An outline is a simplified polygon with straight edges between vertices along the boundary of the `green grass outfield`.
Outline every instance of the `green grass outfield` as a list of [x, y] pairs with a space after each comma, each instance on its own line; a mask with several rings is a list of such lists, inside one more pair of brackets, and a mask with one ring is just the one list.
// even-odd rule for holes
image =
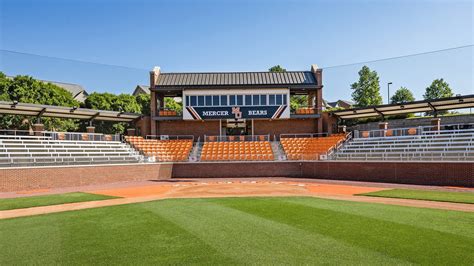
[[464, 192], [447, 192], [443, 191], [423, 190], [396, 189], [395, 189], [390, 190], [386, 190], [374, 192], [359, 194], [359, 195], [379, 197], [399, 198], [408, 199], [412, 199], [434, 201], [450, 202], [459, 203], [465, 203], [474, 204], [474, 193]]
[[42, 206], [55, 205], [67, 203], [71, 203], [80, 202], [100, 200], [116, 198], [111, 196], [92, 194], [88, 193], [74, 192], [73, 193], [69, 193], [50, 195], [37, 196], [17, 198], [0, 199], [0, 210], [7, 210], [25, 208]]
[[173, 199], [19, 218], [0, 220], [0, 265], [25, 264], [49, 265], [54, 264], [262, 264], [335, 264], [405, 265], [409, 264], [474, 265], [474, 213], [428, 209], [301, 197], [278, 198]]

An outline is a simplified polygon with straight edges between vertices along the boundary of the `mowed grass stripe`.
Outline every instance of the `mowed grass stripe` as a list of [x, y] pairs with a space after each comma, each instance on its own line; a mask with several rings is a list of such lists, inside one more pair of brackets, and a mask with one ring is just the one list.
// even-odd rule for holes
[[[474, 217], [471, 213], [455, 212], [351, 202], [325, 200], [313, 198], [224, 198], [220, 199], [176, 199], [83, 210], [29, 217], [0, 220], [0, 265], [23, 264], [222, 264], [383, 264], [396, 265], [414, 263], [429, 264], [470, 265], [474, 263], [473, 236], [459, 234], [463, 231], [473, 231]], [[429, 223], [449, 225], [438, 230], [428, 227]], [[427, 221], [417, 221], [419, 215]]]
[[75, 192], [70, 193], [58, 194], [49, 195], [35, 196], [16, 198], [0, 199], [0, 210], [8, 210], [26, 208], [44, 206], [72, 203], [81, 202], [101, 200], [117, 198], [112, 196], [93, 194], [89, 193]]
[[[423, 227], [429, 229], [452, 234], [474, 238], [474, 213], [469, 213], [457, 211], [441, 210], [433, 209], [380, 204], [366, 203], [360, 202], [356, 203], [349, 201], [333, 200], [321, 199], [317, 201], [310, 201], [303, 197], [286, 198], [286, 201], [304, 205], [312, 207], [335, 211], [350, 214], [363, 216], [375, 219], [408, 225], [418, 227]], [[357, 208], [353, 208], [354, 204], [356, 204]]]
[[176, 224], [223, 254], [242, 264], [313, 264], [319, 261], [331, 264], [351, 264], [356, 261], [378, 265], [385, 263], [403, 265], [403, 260], [394, 259], [378, 253], [341, 242], [320, 234], [313, 234], [293, 226], [224, 206], [220, 200], [198, 199], [185, 199], [178, 202], [174, 201], [164, 201], [162, 208], [144, 204], [151, 210], [163, 217], [168, 217], [169, 221]]
[[[59, 213], [21, 218], [9, 219], [0, 221], [0, 265], [44, 265], [57, 264], [78, 265], [101, 264], [115, 265], [146, 264], [225, 264], [232, 260], [223, 256], [205, 243], [159, 215], [137, 204], [126, 205]], [[160, 202], [151, 202], [152, 205], [160, 205]]]
[[[284, 198], [257, 198], [238, 201], [225, 201], [220, 204], [249, 213], [293, 226], [309, 232], [323, 235], [354, 246], [382, 253], [388, 257], [397, 258], [404, 261], [421, 264], [438, 263], [447, 265], [454, 264], [472, 264], [474, 260], [474, 239], [454, 234], [442, 232], [418, 226], [413, 226], [352, 214], [303, 205], [288, 201]], [[284, 212], [277, 209], [285, 210]]]
[[374, 192], [359, 194], [358, 195], [377, 197], [385, 197], [394, 198], [411, 199], [422, 200], [435, 201], [448, 202], [461, 203], [474, 204], [474, 193], [466, 192], [450, 192], [444, 191], [422, 190], [396, 189], [386, 190]]

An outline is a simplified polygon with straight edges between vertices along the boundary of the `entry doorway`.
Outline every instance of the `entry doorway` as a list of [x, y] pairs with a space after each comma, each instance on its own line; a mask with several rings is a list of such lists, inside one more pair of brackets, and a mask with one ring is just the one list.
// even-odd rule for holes
[[251, 121], [248, 121], [244, 119], [240, 120], [228, 119], [230, 120], [222, 120], [222, 131], [221, 129], [222, 135], [229, 136], [251, 135], [252, 135], [252, 125]]

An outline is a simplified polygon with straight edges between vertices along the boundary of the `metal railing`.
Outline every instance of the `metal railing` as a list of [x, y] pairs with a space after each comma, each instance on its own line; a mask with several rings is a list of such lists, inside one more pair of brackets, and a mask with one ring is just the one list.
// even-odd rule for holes
[[183, 111], [181, 110], [177, 110], [166, 108], [159, 108], [157, 114], [160, 117], [181, 117], [183, 113]]
[[353, 137], [354, 139], [361, 138], [370, 138], [393, 137], [410, 136], [423, 135], [446, 134], [461, 133], [470, 132], [474, 132], [474, 124], [452, 124], [450, 125], [441, 125], [439, 129], [437, 126], [423, 126], [403, 128], [385, 129], [373, 130], [367, 131], [363, 131], [355, 130]]
[[9, 138], [13, 138], [44, 139], [58, 140], [73, 141], [121, 141], [120, 134], [107, 134], [95, 133], [73, 132], [65, 132], [43, 131], [15, 130], [0, 130], [0, 136]]
[[299, 106], [299, 107], [294, 109], [290, 109], [290, 114], [295, 115], [310, 115], [319, 114], [317, 106]]
[[256, 141], [270, 141], [270, 135], [250, 135], [230, 136], [210, 136], [204, 135], [204, 142], [231, 142]]
[[323, 137], [327, 137], [329, 134], [326, 132], [322, 132], [324, 133], [304, 133], [286, 134], [280, 134], [279, 138], [280, 140], [283, 138], [312, 138]]
[[156, 140], [192, 140], [194, 143], [194, 136], [192, 135], [146, 135], [145, 139]]

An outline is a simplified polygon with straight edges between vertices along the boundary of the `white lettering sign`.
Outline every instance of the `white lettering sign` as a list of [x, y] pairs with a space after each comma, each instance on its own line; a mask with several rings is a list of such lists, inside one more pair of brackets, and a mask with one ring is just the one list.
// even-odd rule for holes
[[203, 111], [203, 116], [227, 116], [229, 115], [228, 111]]
[[249, 110], [248, 113], [249, 116], [266, 116], [267, 114], [267, 110]]

